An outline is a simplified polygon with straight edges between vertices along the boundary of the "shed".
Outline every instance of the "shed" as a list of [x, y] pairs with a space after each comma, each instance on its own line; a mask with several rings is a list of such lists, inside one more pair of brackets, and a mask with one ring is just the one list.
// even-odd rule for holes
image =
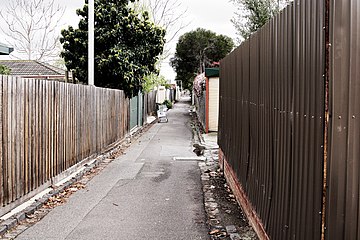
[[218, 126], [219, 104], [219, 68], [206, 68], [205, 70], [206, 84], [206, 126], [205, 128], [206, 132], [213, 131], [218, 131]]

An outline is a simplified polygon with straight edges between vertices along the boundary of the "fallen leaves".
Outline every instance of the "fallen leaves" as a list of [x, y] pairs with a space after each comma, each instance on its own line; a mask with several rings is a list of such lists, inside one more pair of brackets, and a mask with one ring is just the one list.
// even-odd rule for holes
[[120, 150], [113, 152], [109, 157], [109, 159], [115, 159], [119, 157], [124, 154], [124, 151], [120, 149]]
[[215, 229], [211, 231], [208, 233], [211, 235], [213, 235], [220, 232], [220, 230], [219, 229]]
[[225, 237], [227, 236], [227, 232], [223, 230], [217, 229], [215, 229], [211, 231], [210, 230], [209, 235], [214, 236], [218, 237], [217, 238], [221, 237]]
[[53, 208], [57, 206], [59, 206], [65, 203], [66, 202], [64, 198], [63, 197], [64, 192], [61, 192], [59, 195], [52, 197], [49, 198], [48, 202], [45, 203], [44, 207], [47, 208]]
[[46, 208], [51, 209], [62, 205], [67, 202], [67, 200], [70, 196], [70, 195], [79, 190], [85, 188], [85, 185], [82, 183], [79, 182], [75, 183], [58, 194], [49, 198], [49, 200], [44, 204], [44, 208]]

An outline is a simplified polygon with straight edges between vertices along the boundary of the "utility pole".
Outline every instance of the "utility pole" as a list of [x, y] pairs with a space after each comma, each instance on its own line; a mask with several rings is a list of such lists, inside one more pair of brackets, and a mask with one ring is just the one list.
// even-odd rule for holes
[[88, 84], [92, 86], [94, 86], [94, 21], [94, 1], [96, 0], [89, 0], [88, 3], [88, 51]]

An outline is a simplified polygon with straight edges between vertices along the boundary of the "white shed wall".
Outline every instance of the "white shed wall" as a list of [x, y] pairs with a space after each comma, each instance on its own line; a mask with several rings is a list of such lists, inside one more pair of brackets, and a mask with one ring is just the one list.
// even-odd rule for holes
[[209, 131], [218, 131], [218, 123], [219, 103], [219, 77], [212, 77], [214, 78], [209, 78], [209, 125]]

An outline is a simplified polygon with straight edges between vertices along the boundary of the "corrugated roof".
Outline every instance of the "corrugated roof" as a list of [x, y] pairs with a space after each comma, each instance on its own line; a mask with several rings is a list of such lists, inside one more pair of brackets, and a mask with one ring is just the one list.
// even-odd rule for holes
[[0, 60], [0, 65], [4, 65], [11, 69], [11, 75], [22, 76], [37, 76], [35, 75], [44, 76], [54, 76], [65, 75], [65, 71], [59, 68], [50, 65], [46, 63], [42, 63], [34, 60]]

